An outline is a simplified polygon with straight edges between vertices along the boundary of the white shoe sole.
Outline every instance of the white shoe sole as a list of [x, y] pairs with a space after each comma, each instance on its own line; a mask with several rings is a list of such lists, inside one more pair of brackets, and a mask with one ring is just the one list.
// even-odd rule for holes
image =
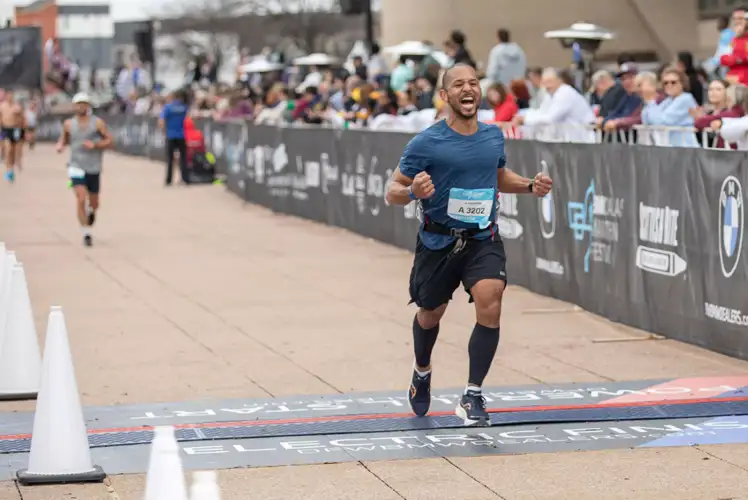
[[464, 426], [469, 427], [490, 427], [491, 425], [490, 419], [479, 419], [477, 420], [469, 419], [466, 412], [462, 406], [458, 404], [455, 410], [455, 415], [463, 420]]

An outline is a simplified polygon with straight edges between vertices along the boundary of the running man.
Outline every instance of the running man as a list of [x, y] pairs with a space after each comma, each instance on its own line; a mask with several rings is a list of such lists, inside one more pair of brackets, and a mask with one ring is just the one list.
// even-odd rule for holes
[[57, 152], [62, 153], [66, 146], [70, 145], [70, 159], [67, 165], [68, 173], [77, 201], [77, 217], [83, 233], [83, 241], [85, 246], [91, 246], [93, 242], [90, 230], [95, 221], [96, 211], [99, 207], [100, 178], [102, 166], [103, 151], [113, 146], [113, 139], [103, 120], [93, 114], [89, 98], [84, 92], [74, 95], [73, 102], [75, 109], [75, 116], [64, 121], [62, 135], [57, 144]]
[[411, 409], [418, 416], [427, 415], [431, 401], [432, 351], [436, 342], [440, 323], [454, 292], [461, 282], [475, 305], [476, 321], [468, 346], [469, 374], [465, 391], [455, 411], [467, 426], [490, 426], [490, 421], [480, 389], [488, 373], [498, 346], [502, 298], [507, 281], [505, 251], [495, 223], [497, 214], [497, 187], [500, 192], [544, 196], [551, 190], [552, 180], [541, 172], [532, 179], [522, 177], [505, 167], [504, 139], [500, 128], [478, 122], [477, 113], [482, 96], [480, 84], [474, 69], [467, 65], [459, 64], [445, 71], [439, 92], [442, 100], [449, 105], [450, 114], [413, 138], [406, 147], [388, 188], [387, 200], [390, 204], [405, 205], [415, 200], [422, 205], [423, 221], [419, 230], [410, 282], [411, 302], [419, 306], [413, 324], [415, 364], [408, 396]]
[[5, 94], [5, 98], [0, 105], [0, 128], [2, 129], [3, 141], [3, 155], [6, 168], [5, 177], [7, 181], [13, 182], [15, 178], [15, 172], [20, 166], [20, 149], [22, 148], [25, 128], [25, 119], [22, 106], [15, 100], [13, 92], [9, 90]]

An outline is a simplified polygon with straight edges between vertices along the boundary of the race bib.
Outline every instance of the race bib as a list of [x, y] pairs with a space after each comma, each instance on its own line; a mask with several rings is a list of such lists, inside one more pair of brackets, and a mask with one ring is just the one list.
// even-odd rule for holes
[[481, 228], [486, 228], [491, 224], [492, 216], [491, 211], [495, 199], [494, 189], [467, 189], [451, 188], [450, 191], [447, 212], [448, 216], [456, 220], [467, 223], [476, 224]]
[[82, 179], [86, 176], [84, 175], [86, 174], [84, 170], [78, 167], [72, 166], [68, 166], [68, 175], [70, 179]]

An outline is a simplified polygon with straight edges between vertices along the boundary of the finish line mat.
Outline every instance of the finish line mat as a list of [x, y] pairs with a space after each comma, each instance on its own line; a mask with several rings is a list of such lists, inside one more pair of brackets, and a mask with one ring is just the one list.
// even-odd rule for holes
[[[419, 419], [409, 414], [404, 394], [374, 393], [276, 399], [233, 400], [84, 408], [94, 460], [109, 474], [146, 472], [152, 425], [175, 425], [187, 469], [244, 467], [455, 456], [470, 456], [641, 447], [748, 442], [748, 376], [729, 377], [497, 388], [483, 390], [495, 427], [465, 429], [452, 413], [459, 397], [459, 390], [433, 390], [431, 416]], [[26, 465], [33, 421], [33, 413], [0, 413], [0, 480], [11, 478], [16, 470]]]

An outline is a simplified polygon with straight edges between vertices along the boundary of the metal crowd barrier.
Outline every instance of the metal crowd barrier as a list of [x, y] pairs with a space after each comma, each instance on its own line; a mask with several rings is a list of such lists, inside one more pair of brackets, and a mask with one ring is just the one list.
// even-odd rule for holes
[[[748, 242], [744, 241], [748, 156], [745, 152], [698, 148], [687, 151], [678, 147], [658, 147], [627, 142], [508, 140], [506, 144], [509, 167], [529, 178], [546, 167], [554, 180], [554, 192], [541, 200], [525, 195], [500, 194], [497, 222], [507, 250], [509, 282], [575, 304], [609, 319], [748, 360]], [[312, 126], [270, 127], [241, 122], [197, 121], [231, 192], [250, 202], [284, 213], [336, 226], [406, 249], [413, 249], [418, 223], [419, 205], [387, 206], [383, 200], [387, 183], [412, 133], [343, 130]], [[164, 161], [164, 138], [154, 118], [130, 116], [105, 117], [115, 136], [118, 152]], [[55, 140], [59, 137], [60, 117], [42, 117], [38, 129], [39, 140]], [[637, 134], [656, 131], [639, 127]], [[666, 129], [667, 133], [693, 131]]]

